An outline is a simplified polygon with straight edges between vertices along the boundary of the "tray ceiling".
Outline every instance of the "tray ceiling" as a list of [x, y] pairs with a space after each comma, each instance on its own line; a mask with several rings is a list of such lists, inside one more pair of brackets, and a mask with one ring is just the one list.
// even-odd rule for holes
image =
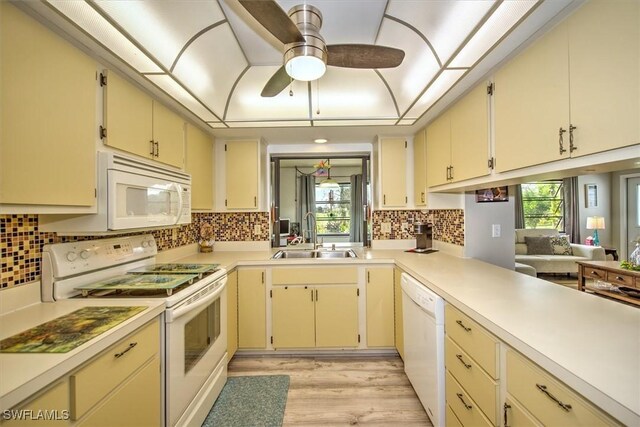
[[[259, 93], [269, 79], [282, 64], [282, 44], [255, 21], [236, 0], [120, 0], [70, 1], [50, 0], [44, 4], [120, 60], [161, 90], [214, 129], [253, 128], [373, 126], [395, 127], [415, 125], [446, 94], [462, 80], [519, 25], [526, 24], [528, 17], [544, 9], [544, 2], [533, 0], [485, 0], [463, 1], [439, 0], [323, 0], [303, 1], [319, 8], [323, 15], [323, 25], [320, 31], [328, 44], [355, 43], [376, 44], [402, 49], [406, 54], [403, 63], [397, 68], [375, 70], [328, 67], [326, 74], [312, 83], [295, 81], [274, 98], [262, 98]], [[537, 21], [530, 34], [556, 15], [571, 0], [565, 0]], [[303, 0], [282, 0], [277, 2], [285, 12]]]

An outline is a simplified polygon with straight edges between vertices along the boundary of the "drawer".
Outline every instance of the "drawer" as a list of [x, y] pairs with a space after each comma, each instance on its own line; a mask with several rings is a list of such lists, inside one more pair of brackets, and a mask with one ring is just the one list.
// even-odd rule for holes
[[448, 336], [454, 341], [478, 363], [493, 379], [499, 379], [499, 372], [498, 349], [499, 341], [476, 322], [449, 304], [445, 305], [445, 329]]
[[451, 373], [464, 389], [474, 400], [487, 417], [496, 425], [499, 423], [497, 405], [498, 383], [486, 374], [472, 358], [448, 337], [446, 338], [445, 357], [446, 369]]
[[94, 360], [70, 377], [71, 391], [71, 418], [76, 421], [153, 356], [159, 353], [160, 345], [160, 332], [158, 319], [156, 319], [106, 350]]
[[516, 400], [506, 396], [504, 408], [504, 425], [512, 427], [542, 427], [542, 425], [521, 406], [517, 402]]
[[624, 275], [619, 273], [611, 272], [607, 272], [607, 276], [606, 281], [613, 284], [631, 287], [635, 287], [635, 281], [633, 276]]
[[446, 373], [446, 401], [448, 406], [450, 406], [452, 411], [463, 426], [482, 427], [489, 427], [493, 425], [479, 409], [475, 401], [473, 401], [451, 374], [448, 370]]
[[584, 267], [583, 270], [583, 276], [587, 278], [591, 278], [603, 280], [606, 280], [607, 274], [608, 273], [604, 270], [588, 267]]
[[358, 267], [340, 267], [331, 265], [330, 267], [296, 267], [272, 268], [272, 285], [283, 285], [304, 284], [308, 285], [319, 284], [353, 284], [358, 283]]
[[454, 413], [450, 406], [447, 403], [446, 408], [446, 413], [445, 426], [448, 427], [463, 427], [463, 426]]
[[511, 350], [507, 350], [507, 392], [516, 399], [537, 419], [544, 425], [564, 425], [579, 426], [616, 425], [618, 424], [590, 403], [580, 397], [566, 386], [522, 356]]

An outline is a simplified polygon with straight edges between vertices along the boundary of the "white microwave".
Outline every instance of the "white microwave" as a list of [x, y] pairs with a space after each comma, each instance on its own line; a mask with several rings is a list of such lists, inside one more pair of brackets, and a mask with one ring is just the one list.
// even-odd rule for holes
[[191, 178], [189, 174], [111, 152], [99, 152], [97, 162], [98, 166], [97, 213], [77, 215], [58, 215], [54, 214], [40, 215], [39, 224], [40, 231], [52, 231], [61, 234], [110, 234], [127, 230], [132, 230], [174, 226], [191, 223]]

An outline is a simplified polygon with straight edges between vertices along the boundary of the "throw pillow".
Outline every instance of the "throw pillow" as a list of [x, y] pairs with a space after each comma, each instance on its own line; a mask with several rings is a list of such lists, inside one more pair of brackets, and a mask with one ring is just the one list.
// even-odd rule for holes
[[550, 240], [553, 248], [553, 253], [556, 255], [572, 255], [572, 249], [569, 241], [567, 236], [552, 236]]
[[525, 240], [527, 247], [527, 254], [532, 255], [553, 255], [554, 253], [552, 244], [550, 236], [546, 236], [534, 237], [526, 236]]

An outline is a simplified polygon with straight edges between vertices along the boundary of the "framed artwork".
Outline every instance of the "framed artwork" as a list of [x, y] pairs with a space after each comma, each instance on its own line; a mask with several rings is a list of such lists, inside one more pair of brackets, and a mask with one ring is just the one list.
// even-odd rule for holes
[[508, 186], [503, 186], [501, 187], [496, 187], [485, 189], [480, 190], [476, 190], [476, 203], [499, 202], [508, 202]]
[[587, 208], [598, 207], [598, 203], [597, 184], [585, 184], [585, 207]]

